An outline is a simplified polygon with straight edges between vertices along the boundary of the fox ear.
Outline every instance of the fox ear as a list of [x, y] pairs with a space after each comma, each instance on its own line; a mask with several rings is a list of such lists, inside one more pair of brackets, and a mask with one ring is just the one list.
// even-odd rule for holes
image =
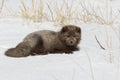
[[81, 28], [79, 27], [77, 27], [76, 30], [78, 33], [81, 33]]
[[67, 27], [63, 27], [61, 30], [62, 33], [67, 32], [68, 28]]

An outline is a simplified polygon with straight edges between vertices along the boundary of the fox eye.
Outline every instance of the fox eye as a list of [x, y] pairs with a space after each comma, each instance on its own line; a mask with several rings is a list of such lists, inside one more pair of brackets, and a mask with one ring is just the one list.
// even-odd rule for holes
[[67, 37], [70, 37], [68, 34]]

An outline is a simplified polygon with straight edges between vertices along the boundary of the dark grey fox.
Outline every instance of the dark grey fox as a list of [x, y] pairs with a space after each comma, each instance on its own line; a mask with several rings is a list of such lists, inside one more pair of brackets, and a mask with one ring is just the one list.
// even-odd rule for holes
[[25, 57], [31, 55], [45, 55], [51, 53], [65, 53], [69, 54], [74, 52], [72, 51], [76, 51], [80, 49], [77, 48], [77, 46], [81, 39], [81, 28], [73, 25], [68, 25], [64, 26], [59, 32], [56, 32], [48, 30], [44, 30], [38, 31], [31, 33], [25, 37], [23, 41], [20, 43], [14, 48], [8, 49], [5, 53], [6, 56], [13, 57]]

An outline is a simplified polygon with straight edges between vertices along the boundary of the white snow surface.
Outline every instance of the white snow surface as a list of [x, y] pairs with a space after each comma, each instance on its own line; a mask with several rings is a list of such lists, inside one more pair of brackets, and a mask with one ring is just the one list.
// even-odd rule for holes
[[[20, 42], [21, 42], [24, 37], [28, 34], [35, 31], [48, 29], [47, 30], [59, 31], [62, 28], [58, 26], [55, 26], [52, 22], [48, 22], [38, 23], [29, 22], [29, 24], [20, 19], [12, 19], [6, 18], [8, 19], [0, 19], [0, 68], [0, 80], [118, 80], [119, 78], [120, 73], [119, 72], [119, 68], [120, 68], [118, 63], [119, 55], [118, 41], [116, 36], [115, 35], [114, 31], [108, 26], [101, 25], [89, 23], [87, 24], [81, 23], [76, 25], [81, 27], [82, 31], [82, 38], [81, 43], [77, 46], [81, 47], [79, 51], [74, 52], [74, 54], [52, 54], [46, 55], [32, 56], [21, 58], [13, 58], [5, 56], [4, 53], [8, 48], [14, 47]], [[105, 30], [112, 38], [109, 40], [113, 41], [112, 44], [113, 48], [111, 50], [107, 49], [104, 39], [106, 38], [106, 35]], [[101, 49], [96, 41], [94, 37], [94, 35], [96, 35], [98, 39], [106, 49], [106, 50]], [[109, 55], [111, 54], [112, 56], [112, 63], [110, 63], [110, 59]]]

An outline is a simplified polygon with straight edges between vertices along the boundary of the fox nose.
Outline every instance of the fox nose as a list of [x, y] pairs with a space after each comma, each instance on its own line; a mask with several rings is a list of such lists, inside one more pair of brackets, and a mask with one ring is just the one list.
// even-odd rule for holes
[[70, 41], [71, 44], [73, 44], [73, 41]]

